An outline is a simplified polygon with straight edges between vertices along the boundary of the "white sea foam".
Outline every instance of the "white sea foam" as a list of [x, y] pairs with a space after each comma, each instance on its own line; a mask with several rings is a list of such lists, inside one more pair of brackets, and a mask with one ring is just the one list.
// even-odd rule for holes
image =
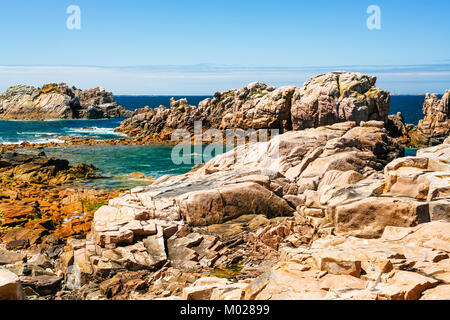
[[111, 135], [122, 136], [126, 137], [126, 135], [122, 133], [118, 132], [114, 132], [115, 128], [104, 128], [94, 127], [90, 127], [88, 128], [65, 128], [65, 132], [71, 133], [99, 135]]
[[[86, 215], [86, 213], [84, 212], [78, 215], [75, 215], [71, 217], [65, 218], [63, 221], [63, 223], [67, 223], [72, 221], [76, 219], [83, 219]], [[78, 214], [78, 212], [73, 212], [76, 214]]]
[[31, 143], [34, 144], [44, 144], [53, 142], [56, 143], [64, 143], [64, 141], [57, 138], [53, 138], [33, 139], [24, 140], [12, 141], [4, 141], [4, 140], [0, 138], [0, 144], [7, 145], [19, 145], [25, 142]]
[[58, 133], [50, 132], [19, 132], [16, 134], [21, 135], [30, 135], [38, 137], [41, 136], [54, 136], [58, 135]]

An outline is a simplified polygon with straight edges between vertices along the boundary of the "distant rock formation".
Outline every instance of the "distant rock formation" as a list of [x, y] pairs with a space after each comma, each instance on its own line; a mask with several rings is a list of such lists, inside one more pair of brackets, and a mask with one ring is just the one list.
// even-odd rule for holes
[[426, 94], [424, 105], [423, 107], [424, 119], [419, 122], [418, 126], [409, 133], [411, 141], [411, 145], [419, 147], [423, 147], [440, 144], [450, 135], [450, 90], [447, 90], [441, 100], [437, 94]]
[[131, 116], [132, 112], [114, 102], [112, 93], [100, 87], [83, 91], [74, 87], [70, 87], [63, 83], [59, 84], [44, 84], [41, 89], [23, 85], [12, 86], [5, 92], [0, 95], [0, 119], [15, 120], [42, 120], [65, 119], [96, 119], [116, 117], [127, 117]]
[[163, 106], [153, 109], [148, 107], [137, 110], [132, 117], [124, 121], [117, 130], [143, 141], [151, 141], [170, 140], [171, 133], [177, 129], [186, 129], [192, 132], [195, 121], [202, 121], [203, 129], [215, 128], [224, 130], [233, 128], [248, 129], [278, 129], [282, 132], [312, 128], [347, 121], [354, 121], [358, 124], [363, 121], [376, 120], [387, 121], [390, 99], [390, 94], [385, 91], [375, 88], [376, 78], [358, 73], [340, 72], [334, 72], [314, 77], [301, 88], [293, 86], [286, 86], [277, 89], [262, 83], [255, 82], [242, 89], [215, 93], [214, 97], [206, 99], [200, 102], [198, 107], [188, 105], [187, 100], [183, 99], [176, 101], [172, 99], [169, 109]]

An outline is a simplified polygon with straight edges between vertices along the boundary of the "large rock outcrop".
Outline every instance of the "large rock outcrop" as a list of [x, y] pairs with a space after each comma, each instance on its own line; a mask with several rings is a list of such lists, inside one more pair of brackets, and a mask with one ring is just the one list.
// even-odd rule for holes
[[89, 89], [84, 91], [74, 87], [70, 87], [63, 83], [61, 84], [47, 84], [42, 86], [42, 88], [36, 88], [28, 86], [20, 85], [10, 87], [6, 92], [0, 94], [0, 119], [15, 120], [40, 120], [63, 119], [96, 119], [116, 117], [128, 117], [133, 113], [118, 105], [113, 100], [112, 93], [106, 91], [102, 88]]
[[316, 76], [306, 83], [300, 89], [296, 89], [293, 99], [291, 108], [293, 129], [297, 130], [331, 124], [344, 121], [356, 121], [359, 125], [360, 121], [377, 120], [386, 122], [390, 104], [390, 94], [387, 92], [375, 87], [376, 77], [356, 73], [340, 72], [335, 72]]
[[406, 124], [402, 113], [398, 112], [397, 114], [389, 115], [388, 120], [386, 124], [386, 128], [389, 132], [389, 135], [393, 138], [398, 142], [405, 146], [411, 146], [411, 138], [409, 132], [416, 127], [412, 124]]
[[450, 213], [449, 191], [450, 183], [449, 176], [450, 168], [449, 164], [450, 141], [448, 140], [443, 144], [432, 148], [420, 150], [417, 156], [395, 159], [384, 168], [384, 175], [373, 176], [374, 179], [362, 179], [350, 171], [343, 173], [338, 173], [331, 171], [326, 172], [324, 178], [316, 189], [309, 190], [301, 195], [302, 201], [296, 211], [313, 220], [319, 225], [333, 227], [336, 234], [357, 236], [364, 238], [380, 237], [386, 226], [400, 226], [405, 227], [412, 226], [432, 220], [443, 220], [450, 221]]
[[420, 120], [418, 126], [412, 130], [409, 134], [412, 146], [423, 147], [440, 144], [450, 135], [450, 91], [446, 91], [441, 100], [437, 94], [426, 94], [425, 101], [423, 107], [423, 114], [425, 115], [424, 119]]
[[241, 89], [215, 93], [214, 97], [200, 102], [198, 107], [188, 105], [186, 98], [176, 101], [172, 99], [169, 108], [162, 106], [153, 110], [148, 107], [134, 111], [134, 116], [124, 121], [117, 130], [142, 141], [151, 141], [170, 140], [174, 129], [185, 129], [192, 133], [195, 121], [201, 121], [203, 130], [212, 128], [221, 130], [230, 129], [277, 129], [283, 132], [293, 129], [298, 130], [333, 124], [339, 122], [354, 121], [358, 124], [363, 121], [376, 120], [387, 121], [387, 114], [389, 109], [390, 97], [388, 92], [375, 88], [376, 77], [356, 73], [342, 72], [335, 72], [314, 77], [301, 88], [293, 86], [286, 86], [277, 89], [258, 82], [252, 83]]

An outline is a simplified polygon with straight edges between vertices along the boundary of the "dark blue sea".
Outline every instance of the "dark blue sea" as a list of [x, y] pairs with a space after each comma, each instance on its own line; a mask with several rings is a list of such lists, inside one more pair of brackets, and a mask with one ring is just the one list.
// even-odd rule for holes
[[396, 114], [397, 112], [401, 112], [404, 118], [406, 123], [417, 125], [419, 121], [424, 117], [422, 109], [425, 97], [424, 95], [396, 95], [391, 97], [390, 114]]
[[[132, 187], [143, 183], [124, 178], [128, 174], [135, 172], [141, 172], [148, 176], [159, 177], [166, 174], [181, 174], [187, 172], [191, 169], [192, 165], [176, 165], [172, 163], [171, 158], [172, 148], [167, 146], [117, 146], [113, 147], [75, 147], [46, 149], [47, 155], [69, 159], [72, 164], [81, 163], [91, 163], [100, 169], [109, 179], [97, 181], [97, 186], [102, 188], [113, 187]], [[122, 134], [113, 131], [124, 119], [104, 120], [68, 120], [46, 121], [8, 121], [0, 120], [0, 144], [19, 144], [25, 141], [36, 143], [43, 143], [52, 141], [58, 142], [65, 137], [77, 137], [103, 139], [118, 137], [127, 137]], [[391, 115], [401, 111], [406, 122], [416, 124], [422, 117], [422, 107], [424, 100], [424, 96], [392, 96], [391, 105]], [[116, 96], [115, 100], [129, 110], [133, 110], [147, 106], [155, 108], [161, 105], [169, 106], [170, 96]], [[209, 96], [187, 96], [188, 104], [195, 105]], [[414, 150], [408, 150], [408, 154], [414, 154]], [[184, 97], [173, 97], [179, 99]]]

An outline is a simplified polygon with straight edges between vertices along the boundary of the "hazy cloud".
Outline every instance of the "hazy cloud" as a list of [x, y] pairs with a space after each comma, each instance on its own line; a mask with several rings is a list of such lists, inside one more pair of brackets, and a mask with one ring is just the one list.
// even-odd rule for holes
[[4, 92], [10, 85], [21, 84], [36, 86], [51, 82], [62, 82], [82, 88], [101, 86], [117, 94], [127, 94], [210, 95], [217, 91], [222, 91], [234, 88], [240, 88], [253, 81], [262, 81], [274, 86], [293, 85], [300, 86], [312, 76], [332, 71], [342, 70], [359, 72], [371, 74], [378, 77], [377, 86], [396, 94], [422, 94], [426, 92], [434, 92], [441, 93], [445, 90], [450, 88], [450, 64], [398, 66], [351, 66], [305, 67], [238, 66], [201, 64], [185, 66], [135, 66], [113, 67], [89, 66], [0, 66], [0, 90]]

